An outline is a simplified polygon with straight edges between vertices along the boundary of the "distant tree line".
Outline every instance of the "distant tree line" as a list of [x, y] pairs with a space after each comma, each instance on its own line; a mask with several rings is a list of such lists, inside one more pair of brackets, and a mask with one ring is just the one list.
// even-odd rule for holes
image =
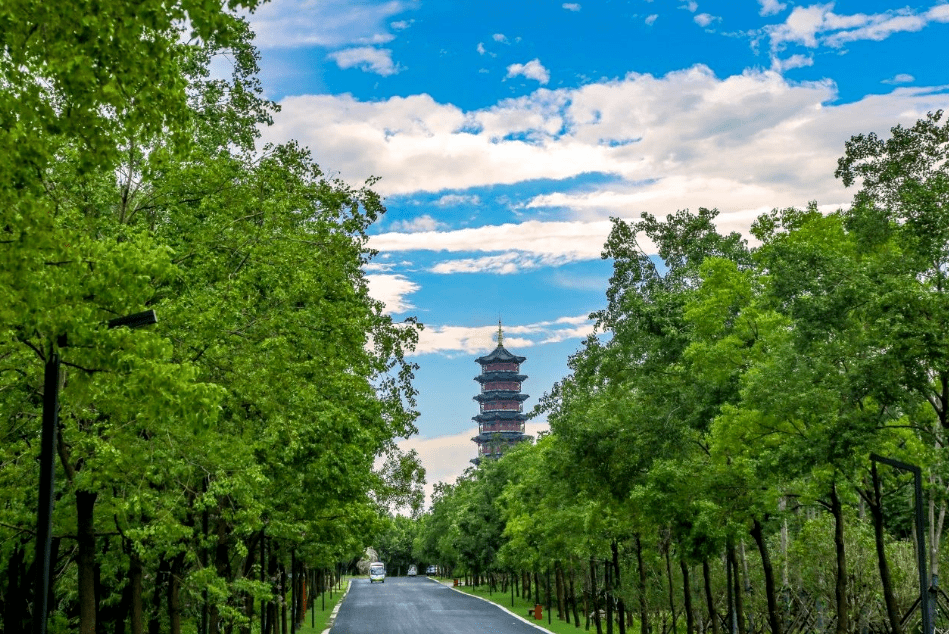
[[[615, 220], [603, 256], [614, 261], [604, 309], [593, 314], [598, 330], [568, 362], [572, 373], [555, 386], [534, 412], [548, 414], [551, 433], [466, 473], [456, 484], [440, 486], [414, 540], [417, 558], [437, 562], [476, 583], [514, 583], [516, 592], [544, 603], [549, 595], [558, 617], [600, 632], [692, 633], [917, 632], [919, 588], [911, 476], [869, 458], [873, 454], [921, 466], [925, 488], [927, 586], [947, 557], [943, 537], [947, 504], [949, 379], [949, 129], [940, 110], [910, 127], [896, 126], [887, 140], [870, 133], [849, 139], [835, 175], [856, 192], [851, 208], [822, 215], [814, 202], [805, 209], [775, 209], [752, 224], [753, 247], [738, 234], [718, 232], [715, 210], [679, 211], [661, 220], [645, 213], [638, 222]], [[937, 619], [945, 626], [946, 595], [933, 587]]]

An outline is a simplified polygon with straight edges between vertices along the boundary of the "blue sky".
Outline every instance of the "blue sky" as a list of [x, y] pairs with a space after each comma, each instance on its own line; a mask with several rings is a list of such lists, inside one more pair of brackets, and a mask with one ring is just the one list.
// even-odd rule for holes
[[[310, 147], [324, 171], [356, 185], [376, 175], [389, 212], [372, 231], [371, 243], [381, 254], [368, 269], [372, 291], [397, 319], [414, 314], [426, 325], [416, 357], [420, 434], [402, 445], [419, 450], [431, 481], [456, 478], [474, 455], [475, 358], [492, 348], [498, 316], [504, 321], [508, 349], [523, 356], [529, 407], [567, 372], [567, 359], [593, 329], [586, 315], [603, 306], [611, 265], [599, 257], [612, 217], [635, 218], [643, 211], [662, 216], [682, 208], [717, 207], [721, 230], [746, 232], [755, 216], [774, 207], [801, 206], [814, 199], [825, 211], [847, 205], [852, 196], [832, 176], [845, 142], [853, 134], [886, 131], [949, 105], [949, 80], [943, 55], [949, 36], [949, 2], [864, 0], [831, 2], [612, 0], [565, 2], [538, 0], [462, 2], [451, 0], [272, 0], [250, 17], [262, 55], [261, 75], [266, 93], [283, 108], [263, 135], [265, 141], [297, 140]], [[541, 420], [528, 424], [531, 432], [544, 428]]]

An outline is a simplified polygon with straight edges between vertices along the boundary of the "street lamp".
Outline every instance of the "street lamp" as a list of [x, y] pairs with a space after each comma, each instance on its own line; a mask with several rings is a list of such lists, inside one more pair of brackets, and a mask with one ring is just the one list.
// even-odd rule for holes
[[[38, 501], [36, 558], [37, 572], [34, 591], [34, 613], [33, 634], [46, 634], [49, 588], [52, 517], [54, 502], [55, 468], [54, 454], [57, 442], [60, 374], [60, 356], [51, 346], [45, 367], [41, 441], [39, 497]], [[110, 320], [107, 324], [108, 329], [120, 327], [136, 328], [157, 323], [157, 318], [154, 309]], [[67, 347], [66, 339], [62, 335], [58, 341], [59, 347]]]

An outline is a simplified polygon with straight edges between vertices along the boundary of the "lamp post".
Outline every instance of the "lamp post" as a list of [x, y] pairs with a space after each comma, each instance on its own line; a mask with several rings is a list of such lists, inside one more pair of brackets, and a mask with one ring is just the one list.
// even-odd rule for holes
[[[40, 482], [38, 495], [36, 561], [37, 568], [34, 592], [34, 611], [33, 634], [46, 634], [49, 592], [51, 538], [55, 480], [55, 454], [57, 441], [61, 363], [58, 352], [51, 347], [45, 367], [40, 460]], [[109, 329], [120, 327], [136, 328], [157, 323], [157, 318], [153, 310], [112, 319], [106, 324]], [[58, 338], [58, 348], [67, 347], [65, 335]]]
[[921, 469], [917, 466], [871, 453], [870, 457], [871, 461], [888, 465], [894, 468], [912, 473], [914, 477], [915, 522], [918, 547], [918, 561], [920, 596], [921, 624], [921, 634], [933, 634], [933, 622], [929, 599], [929, 585], [926, 560], [927, 555], [925, 537], [925, 517], [923, 509]]

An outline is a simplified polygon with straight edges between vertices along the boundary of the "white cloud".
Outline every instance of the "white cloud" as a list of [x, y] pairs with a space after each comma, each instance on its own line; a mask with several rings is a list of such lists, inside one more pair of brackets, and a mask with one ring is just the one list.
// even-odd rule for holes
[[581, 315], [577, 316], [569, 316], [557, 318], [553, 323], [558, 324], [568, 324], [577, 325], [586, 324], [590, 321], [587, 315]]
[[[469, 111], [420, 95], [362, 102], [349, 95], [312, 95], [285, 98], [272, 126], [262, 130], [263, 141], [280, 142], [293, 138], [310, 147], [322, 165], [353, 184], [376, 174], [383, 178], [374, 188], [384, 195], [450, 191], [462, 194], [470, 188], [540, 179], [566, 179], [590, 172], [610, 173], [617, 178], [608, 183], [538, 198], [532, 204], [554, 206], [560, 220], [599, 221], [610, 215], [633, 216], [644, 210], [661, 216], [681, 208], [718, 207], [725, 215], [751, 209], [804, 205], [810, 200], [835, 204], [853, 197], [832, 175], [849, 136], [874, 131], [881, 135], [898, 123], [911, 124], [928, 112], [945, 107], [945, 94], [933, 89], [904, 87], [849, 103], [839, 103], [833, 82], [790, 82], [772, 70], [751, 70], [721, 79], [702, 65], [658, 76], [638, 73], [568, 89], [540, 89], [521, 98], [504, 100], [491, 107]], [[459, 244], [458, 252], [472, 251]]]
[[[487, 252], [492, 254], [483, 259], [451, 261], [435, 265], [434, 273], [473, 272], [480, 266], [495, 272], [509, 273], [511, 266], [539, 261], [548, 264], [559, 264], [576, 261], [598, 259], [612, 226], [609, 220], [562, 222], [549, 222], [531, 220], [522, 223], [494, 225], [438, 232], [408, 233], [386, 233], [369, 236], [369, 247], [384, 253], [407, 251], [429, 251], [453, 253]], [[498, 254], [498, 245], [510, 245], [511, 249]], [[533, 206], [548, 206], [541, 202]]]
[[394, 35], [386, 33], [379, 33], [368, 37], [360, 38], [357, 42], [358, 44], [371, 45], [376, 45], [388, 43], [395, 39]]
[[392, 61], [392, 51], [387, 49], [379, 49], [372, 47], [356, 47], [333, 52], [327, 56], [334, 60], [341, 69], [356, 67], [366, 72], [370, 72], [385, 76], [396, 74], [402, 69]]
[[431, 216], [426, 214], [409, 220], [399, 221], [392, 222], [391, 228], [393, 231], [411, 233], [436, 231], [445, 227], [444, 223], [439, 222]]
[[782, 3], [777, 0], [758, 0], [761, 7], [758, 15], [765, 16], [777, 14], [786, 8], [786, 4]]
[[362, 267], [365, 272], [369, 273], [382, 272], [386, 272], [392, 270], [395, 266], [395, 264], [390, 262], [389, 263], [385, 262], [373, 261], [366, 264]]
[[321, 46], [333, 48], [372, 40], [387, 33], [386, 25], [389, 19], [412, 8], [414, 4], [406, 0], [390, 0], [381, 2], [353, 3], [346, 0], [281, 0], [281, 2], [263, 3], [249, 18], [251, 26], [256, 34], [255, 43], [259, 48], [291, 48], [305, 46]]
[[880, 83], [891, 84], [896, 84], [911, 83], [915, 81], [915, 76], [905, 73], [899, 73], [892, 78], [884, 80]]
[[511, 78], [517, 76], [521, 76], [538, 81], [541, 85], [548, 84], [550, 77], [548, 70], [540, 63], [539, 59], [536, 58], [524, 64], [516, 63], [507, 67], [507, 78]]
[[415, 307], [405, 298], [421, 288], [418, 284], [399, 274], [366, 274], [366, 279], [370, 296], [383, 303], [387, 314], [402, 313]]
[[391, 28], [398, 31], [404, 30], [410, 27], [414, 20], [402, 20], [396, 21], [390, 24]]
[[812, 66], [813, 64], [813, 58], [804, 55], [796, 54], [782, 60], [776, 56], [772, 56], [772, 65], [771, 69], [776, 72], [781, 73], [787, 70], [797, 68]]
[[[495, 348], [497, 325], [471, 327], [426, 325], [425, 329], [420, 332], [415, 354], [449, 353], [480, 354], [488, 352]], [[503, 328], [505, 347], [522, 349], [574, 339], [583, 339], [594, 332], [593, 322], [586, 315], [561, 317], [555, 320], [518, 325], [505, 324]]]
[[605, 296], [608, 283], [608, 279], [602, 275], [577, 273], [573, 271], [559, 269], [551, 272], [548, 277], [551, 284], [558, 288], [589, 291], [594, 290], [601, 290]]
[[785, 43], [795, 43], [814, 49], [818, 44], [818, 35], [833, 29], [851, 28], [865, 24], [867, 16], [862, 14], [851, 16], [838, 16], [832, 12], [834, 4], [830, 3], [825, 5], [813, 5], [806, 7], [796, 6], [783, 24], [766, 26], [765, 30], [770, 38], [772, 51], [780, 50]]
[[496, 42], [503, 43], [508, 43], [508, 39], [505, 35], [500, 33], [497, 33], [492, 36], [494, 41]]
[[702, 14], [695, 15], [693, 19], [695, 23], [702, 27], [706, 27], [713, 22], [722, 19], [707, 13], [700, 13]]
[[680, 8], [688, 10], [690, 12], [695, 13], [698, 8], [698, 3], [693, 0], [687, 0], [687, 2], [679, 7]]
[[424, 487], [426, 502], [426, 506], [430, 505], [435, 483], [453, 484], [466, 469], [473, 465], [469, 461], [477, 456], [477, 446], [470, 439], [479, 433], [476, 426], [456, 434], [426, 438], [414, 437], [397, 442], [401, 451], [415, 450], [426, 472], [426, 482]]
[[546, 266], [557, 266], [580, 259], [593, 259], [591, 258], [562, 255], [531, 255], [513, 251], [507, 253], [476, 258], [467, 258], [447, 260], [438, 263], [431, 268], [431, 272], [441, 274], [474, 273], [490, 273], [503, 275], [520, 273]]
[[783, 24], [765, 26], [764, 30], [770, 39], [772, 52], [779, 51], [788, 43], [814, 48], [821, 45], [839, 48], [850, 42], [861, 40], [881, 41], [896, 32], [914, 32], [922, 29], [932, 22], [949, 22], [949, 4], [936, 5], [924, 13], [917, 13], [908, 8], [887, 11], [882, 13], [842, 15], [834, 13], [834, 2], [824, 4], [817, 4], [804, 7], [795, 7]]
[[[430, 505], [435, 483], [453, 484], [471, 465], [470, 460], [477, 456], [477, 446], [471, 439], [478, 434], [477, 426], [473, 426], [459, 433], [434, 437], [414, 437], [397, 442], [402, 451], [415, 450], [426, 472], [426, 483], [424, 488], [426, 496], [426, 506]], [[542, 422], [528, 421], [525, 425], [525, 432], [535, 438], [542, 432], [549, 431], [549, 425], [546, 421]]]
[[571, 11], [576, 12], [581, 10], [581, 5], [577, 3], [564, 3], [561, 8]]
[[944, 3], [933, 6], [926, 14], [927, 19], [931, 21], [944, 22], [949, 22], [949, 2], [944, 2]]
[[655, 23], [655, 22], [659, 16], [657, 15], [659, 14], [652, 14], [648, 16], [647, 16], [644, 21], [646, 25], [650, 26]]
[[840, 47], [849, 42], [864, 40], [882, 41], [894, 33], [899, 32], [915, 32], [923, 29], [927, 24], [926, 16], [912, 15], [896, 15], [887, 17], [878, 21], [873, 18], [868, 25], [852, 30], [839, 32], [831, 35], [824, 40], [827, 45], [834, 47]]
[[447, 207], [461, 205], [479, 205], [481, 201], [480, 197], [476, 195], [446, 194], [435, 201], [435, 204], [441, 207]]
[[483, 43], [479, 42], [477, 46], [477, 51], [480, 55], [484, 55], [486, 52], [486, 50]]

